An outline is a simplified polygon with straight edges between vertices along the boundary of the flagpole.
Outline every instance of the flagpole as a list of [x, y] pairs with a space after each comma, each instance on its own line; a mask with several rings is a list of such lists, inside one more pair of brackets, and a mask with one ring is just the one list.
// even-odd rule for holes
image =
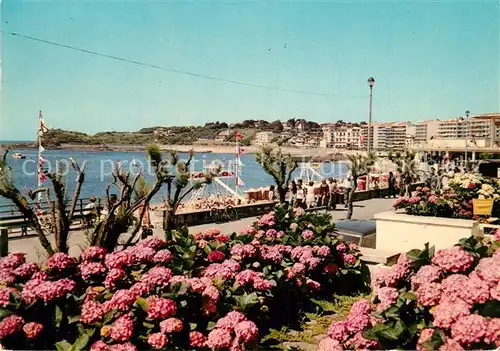
[[236, 179], [235, 190], [238, 195], [239, 193], [239, 172], [239, 150], [238, 143], [239, 145], [238, 137], [236, 137]]
[[[41, 152], [42, 124], [42, 112], [40, 109], [38, 117], [38, 129], [37, 133], [38, 139], [38, 148], [37, 169], [37, 189], [40, 189], [41, 185], [41, 176], [40, 171], [41, 173]], [[42, 201], [41, 200], [41, 192], [39, 192], [38, 195], [38, 202]]]

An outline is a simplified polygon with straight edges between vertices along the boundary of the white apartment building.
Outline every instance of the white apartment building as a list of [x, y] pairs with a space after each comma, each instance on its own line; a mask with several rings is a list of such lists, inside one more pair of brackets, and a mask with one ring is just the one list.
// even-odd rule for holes
[[323, 133], [323, 137], [320, 143], [322, 147], [342, 149], [360, 149], [361, 145], [361, 127], [349, 123], [341, 125], [333, 124], [322, 124]]
[[431, 140], [435, 138], [438, 130], [439, 120], [429, 120], [425, 121], [418, 122], [414, 124], [415, 128], [415, 132], [414, 145], [416, 147], [424, 147]]
[[267, 132], [260, 132], [256, 133], [254, 143], [255, 145], [260, 146], [267, 144], [268, 144], [272, 141], [275, 136], [275, 133], [265, 131]]

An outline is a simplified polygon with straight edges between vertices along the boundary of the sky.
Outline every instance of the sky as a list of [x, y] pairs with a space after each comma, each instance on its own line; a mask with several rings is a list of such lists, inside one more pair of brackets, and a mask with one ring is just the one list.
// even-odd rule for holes
[[[293, 117], [323, 122], [367, 120], [368, 116], [368, 79], [371, 75], [377, 80], [373, 91], [373, 121], [419, 120], [456, 117], [468, 110], [475, 114], [500, 111], [499, 75], [500, 57], [498, 1], [356, 2], [345, 1], [299, 2], [206, 1], [202, 2], [98, 1], [26, 1], [4, 0], [1, 6], [2, 40], [2, 82], [0, 140], [33, 140], [36, 134], [38, 110], [42, 110], [46, 124], [50, 127], [93, 133], [101, 131], [132, 131], [155, 125], [199, 125], [209, 121], [234, 122], [246, 119], [286, 120]], [[218, 81], [96, 56], [11, 35], [9, 31], [49, 41], [176, 70], [233, 81], [273, 87], [283, 90], [274, 90]], [[286, 90], [314, 92], [318, 95]]]

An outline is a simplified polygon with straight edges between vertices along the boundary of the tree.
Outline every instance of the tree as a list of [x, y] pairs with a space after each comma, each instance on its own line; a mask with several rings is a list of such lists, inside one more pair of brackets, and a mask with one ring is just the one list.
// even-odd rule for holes
[[417, 159], [417, 152], [409, 150], [403, 153], [399, 152], [388, 152], [388, 159], [395, 164], [400, 175], [401, 180], [405, 187], [405, 194], [409, 196], [409, 188], [413, 180], [416, 176], [419, 165], [419, 161]]
[[298, 166], [297, 162], [293, 160], [290, 154], [283, 154], [280, 147], [276, 150], [269, 146], [264, 146], [256, 155], [256, 160], [267, 173], [274, 179], [279, 196], [280, 203], [284, 203], [288, 185], [290, 181], [293, 172]]
[[[49, 256], [57, 252], [68, 252], [67, 242], [71, 224], [84, 180], [84, 175], [85, 161], [80, 167], [74, 159], [70, 158], [70, 164], [77, 173], [77, 182], [73, 194], [69, 211], [66, 210], [68, 202], [67, 193], [67, 189], [63, 175], [66, 173], [62, 162], [58, 162], [55, 173], [44, 173], [52, 183], [52, 187], [41, 187], [37, 189], [28, 191], [28, 197], [32, 200], [40, 194], [44, 193], [48, 208], [48, 215], [50, 216], [52, 225], [49, 230], [44, 230], [35, 212], [35, 210], [25, 197], [14, 184], [12, 177], [12, 171], [7, 162], [8, 151], [4, 152], [0, 161], [0, 196], [10, 200], [18, 209], [23, 215], [27, 222], [28, 226], [34, 229], [38, 236], [41, 244]], [[55, 249], [46, 236], [53, 233], [55, 241]], [[54, 202], [51, 197], [51, 190], [55, 196]]]
[[[154, 145], [148, 148], [148, 154], [153, 164], [162, 166], [156, 168], [157, 177], [161, 179], [166, 184], [167, 188], [166, 206], [163, 225], [167, 237], [171, 236], [171, 231], [177, 228], [175, 221], [175, 213], [178, 207], [187, 196], [193, 191], [200, 188], [206, 184], [211, 183], [213, 178], [219, 173], [220, 168], [215, 168], [206, 172], [204, 178], [196, 181], [192, 181], [189, 169], [193, 160], [194, 154], [191, 150], [187, 161], [181, 161], [175, 152], [169, 152], [167, 160], [163, 158], [158, 146]], [[176, 169], [172, 173], [169, 168]]]
[[348, 154], [347, 156], [349, 163], [348, 168], [354, 183], [350, 191], [348, 199], [348, 209], [346, 219], [351, 219], [353, 212], [353, 203], [354, 193], [357, 187], [357, 181], [359, 177], [364, 175], [368, 175], [371, 167], [376, 161], [376, 156], [374, 152], [371, 152], [367, 154]]
[[280, 120], [276, 120], [271, 123], [270, 126], [272, 128], [273, 132], [278, 133], [282, 132], [284, 128], [283, 129], [283, 125]]

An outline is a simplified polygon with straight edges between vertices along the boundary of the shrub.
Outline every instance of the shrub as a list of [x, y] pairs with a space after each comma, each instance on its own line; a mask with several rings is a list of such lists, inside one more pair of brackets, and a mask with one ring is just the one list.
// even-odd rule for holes
[[500, 199], [500, 185], [499, 180], [470, 173], [458, 174], [453, 178], [449, 180], [449, 187], [441, 192], [434, 192], [426, 187], [418, 187], [416, 191], [412, 192], [411, 197], [401, 197], [394, 202], [393, 207], [397, 209], [404, 209], [407, 214], [413, 215], [458, 218], [466, 219], [477, 218], [473, 216], [473, 199], [480, 199], [491, 198], [495, 200]]
[[328, 332], [328, 336], [320, 345], [319, 350], [356, 349], [402, 349], [435, 350], [493, 349], [500, 346], [500, 234], [490, 240], [472, 237], [463, 239], [454, 247], [436, 251], [426, 245], [425, 250], [413, 250], [400, 257], [398, 263], [389, 269], [381, 270], [374, 280], [374, 307], [365, 301], [362, 308], [354, 305], [346, 321], [332, 323]]
[[353, 293], [366, 288], [366, 270], [359, 260], [357, 246], [329, 237], [332, 228], [329, 216], [289, 212], [281, 208], [264, 216], [244, 233], [222, 234], [216, 229], [190, 235], [186, 232], [175, 232], [171, 241], [154, 238], [144, 240], [119, 252], [108, 253], [102, 248], [93, 246], [86, 249], [78, 261], [61, 252], [54, 255], [41, 268], [33, 263], [26, 263], [24, 253], [13, 253], [0, 261], [0, 280], [3, 285], [0, 291], [1, 314], [0, 337], [2, 345], [15, 349], [102, 350], [127, 350], [161, 348], [172, 350], [237, 350], [255, 348], [259, 336], [278, 324], [293, 325], [309, 307], [311, 298], [330, 294], [334, 290], [348, 290]]

